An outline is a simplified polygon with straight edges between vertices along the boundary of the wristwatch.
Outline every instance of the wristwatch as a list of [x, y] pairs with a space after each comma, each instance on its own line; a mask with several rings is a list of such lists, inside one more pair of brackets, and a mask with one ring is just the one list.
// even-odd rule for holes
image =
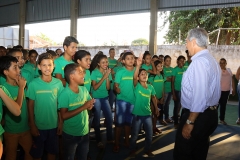
[[186, 124], [189, 124], [194, 125], [194, 122], [193, 122], [188, 119], [187, 118]]

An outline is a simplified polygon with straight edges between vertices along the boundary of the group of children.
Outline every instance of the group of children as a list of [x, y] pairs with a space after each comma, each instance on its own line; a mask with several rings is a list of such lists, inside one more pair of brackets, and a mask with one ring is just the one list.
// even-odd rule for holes
[[[84, 160], [88, 158], [89, 146], [89, 130], [92, 122], [93, 123], [97, 145], [100, 149], [104, 147], [100, 131], [100, 126], [101, 110], [105, 118], [107, 143], [114, 143], [113, 152], [119, 152], [120, 146], [121, 131], [124, 126], [125, 134], [125, 146], [131, 148], [130, 156], [135, 157], [136, 142], [142, 123], [146, 134], [145, 149], [145, 154], [150, 157], [154, 156], [151, 150], [152, 134], [161, 134], [161, 132], [156, 126], [157, 118], [163, 126], [173, 122], [169, 117], [169, 105], [172, 95], [174, 100], [174, 121], [176, 129], [178, 124], [178, 115], [180, 108], [180, 92], [182, 75], [188, 65], [185, 61], [185, 57], [179, 56], [177, 60], [177, 67], [174, 68], [170, 67], [171, 61], [171, 56], [153, 56], [147, 51], [142, 55], [136, 58], [132, 51], [124, 51], [118, 60], [114, 59], [116, 50], [112, 47], [109, 51], [110, 58], [99, 51], [92, 60], [90, 52], [83, 50], [77, 50], [78, 41], [74, 37], [68, 36], [63, 43], [64, 52], [59, 58], [57, 53], [50, 50], [40, 55], [34, 50], [27, 51], [23, 49], [16, 48], [9, 50], [6, 56], [0, 57], [0, 69], [1, 79], [0, 96], [3, 102], [0, 112], [0, 116], [4, 121], [3, 125], [4, 129], [0, 126], [0, 134], [4, 133], [4, 148], [7, 160], [16, 160], [18, 143], [21, 145], [25, 153], [25, 160], [40, 159], [47, 150], [47, 158], [51, 160], [55, 159], [59, 151], [59, 135], [62, 135], [63, 141], [63, 149], [64, 159], [74, 160], [74, 157]], [[114, 121], [112, 117], [112, 109], [115, 102], [115, 110]], [[115, 125], [115, 133], [113, 137], [113, 122]], [[162, 118], [164, 113], [165, 119]], [[129, 138], [131, 134], [131, 141]]]

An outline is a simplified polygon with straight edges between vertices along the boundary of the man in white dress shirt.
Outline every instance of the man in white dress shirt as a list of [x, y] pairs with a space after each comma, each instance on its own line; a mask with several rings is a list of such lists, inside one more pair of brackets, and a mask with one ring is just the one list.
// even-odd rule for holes
[[183, 108], [183, 112], [178, 130], [177, 129], [174, 151], [173, 155], [175, 160], [205, 160], [207, 156], [209, 145], [209, 136], [213, 133], [216, 128], [218, 124], [218, 114], [216, 106], [217, 106], [220, 97], [221, 91], [220, 83], [221, 75], [221, 71], [219, 66], [217, 62], [209, 52], [207, 49], [208, 41], [208, 33], [204, 29], [200, 28], [196, 28], [189, 31], [188, 36], [186, 40], [186, 46], [188, 50], [192, 60], [191, 64], [183, 75], [181, 87], [181, 104]]

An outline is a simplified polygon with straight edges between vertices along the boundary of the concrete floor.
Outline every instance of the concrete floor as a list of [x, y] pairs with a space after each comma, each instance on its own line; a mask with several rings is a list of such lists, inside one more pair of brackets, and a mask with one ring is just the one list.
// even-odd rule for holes
[[[227, 106], [226, 114], [225, 119], [229, 125], [225, 125], [219, 124], [217, 128], [214, 132], [210, 138], [210, 146], [208, 154], [207, 160], [240, 160], [240, 126], [236, 124], [236, 120], [238, 108], [238, 102], [229, 102]], [[175, 138], [176, 131], [173, 126], [173, 124], [171, 124], [167, 126], [158, 125], [158, 128], [163, 131], [162, 135], [153, 137], [152, 148], [153, 153], [155, 154], [155, 158], [146, 158], [142, 157], [143, 153], [144, 141], [144, 135], [139, 135], [137, 156], [136, 159], [139, 160], [147, 159], [166, 160], [173, 160], [173, 150]], [[90, 153], [92, 160], [127, 160], [131, 159], [128, 156], [130, 150], [121, 144], [119, 153], [112, 153], [113, 144], [106, 144], [105, 149], [101, 150], [97, 148], [95, 141], [90, 141]], [[103, 139], [106, 139], [105, 128], [101, 128], [102, 130], [102, 135]], [[169, 113], [172, 113], [173, 104], [171, 101]], [[90, 135], [94, 135], [93, 129], [91, 129]], [[120, 142], [124, 142], [123, 138]]]
[[[240, 160], [240, 126], [227, 126], [219, 124], [217, 128], [213, 134], [210, 139], [211, 141], [208, 155], [207, 160]], [[145, 158], [141, 155], [143, 155], [144, 139], [144, 135], [140, 135], [138, 142], [137, 160], [147, 159], [166, 160], [172, 160], [173, 158], [172, 153], [173, 155], [173, 150], [176, 130], [173, 129], [173, 125], [169, 125], [166, 127], [158, 126], [163, 132], [163, 134], [159, 136], [153, 137], [152, 148], [153, 153], [155, 154], [155, 158]], [[96, 142], [91, 140], [90, 145], [90, 152], [92, 160], [129, 160], [130, 158], [128, 157], [129, 149], [123, 146], [125, 145], [120, 146], [120, 150], [119, 153], [112, 153], [113, 144], [106, 144], [105, 149], [99, 150], [96, 146]], [[103, 137], [105, 137], [105, 130], [102, 129]]]

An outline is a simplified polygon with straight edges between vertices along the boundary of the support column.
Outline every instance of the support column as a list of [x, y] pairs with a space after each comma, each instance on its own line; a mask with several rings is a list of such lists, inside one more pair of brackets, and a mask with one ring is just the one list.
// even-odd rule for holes
[[76, 38], [77, 38], [77, 25], [78, 13], [79, 7], [78, 9], [79, 5], [79, 0], [71, 0], [70, 16], [70, 35]]
[[20, 5], [19, 20], [19, 45], [23, 46], [24, 49], [25, 32], [26, 15], [26, 0], [20, 0]]
[[158, 0], [150, 0], [150, 28], [149, 46], [149, 51], [152, 55], [157, 54], [157, 28], [158, 12]]

